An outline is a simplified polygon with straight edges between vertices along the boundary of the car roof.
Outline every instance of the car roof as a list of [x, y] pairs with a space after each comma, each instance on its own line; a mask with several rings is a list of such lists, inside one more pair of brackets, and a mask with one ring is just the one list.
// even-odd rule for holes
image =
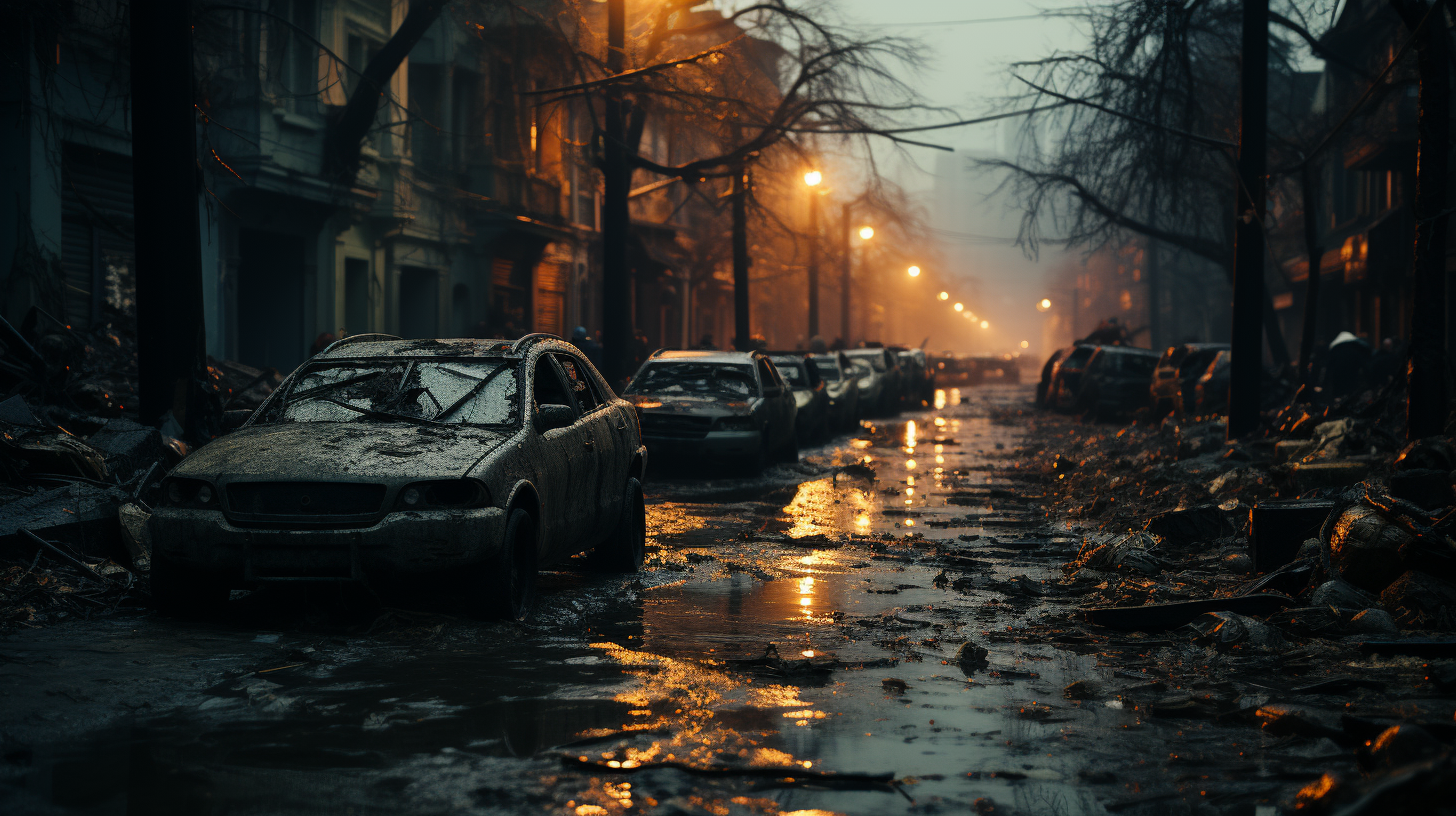
[[1104, 352], [1109, 352], [1119, 354], [1131, 354], [1141, 356], [1161, 356], [1160, 353], [1152, 350], [1136, 347], [1107, 345], [1098, 347]]
[[648, 362], [672, 361], [687, 361], [711, 363], [750, 364], [756, 359], [765, 356], [760, 352], [748, 352], [705, 350], [681, 350], [663, 349], [656, 352], [649, 358]]
[[874, 356], [883, 356], [887, 350], [882, 347], [865, 347], [861, 348], [847, 349], [843, 352], [850, 356], [859, 356], [863, 357]]
[[427, 339], [405, 340], [394, 338], [386, 339], [381, 335], [373, 336], [382, 339], [370, 339], [362, 334], [357, 341], [336, 343], [317, 355], [315, 359], [367, 358], [392, 357], [494, 357], [519, 356], [512, 354], [513, 341], [501, 339]]

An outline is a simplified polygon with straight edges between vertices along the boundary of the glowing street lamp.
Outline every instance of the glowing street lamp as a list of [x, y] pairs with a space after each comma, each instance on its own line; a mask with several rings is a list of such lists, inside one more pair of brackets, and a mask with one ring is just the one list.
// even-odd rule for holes
[[982, 320], [980, 323], [980, 327], [983, 329], [989, 329], [989, 322], [986, 320]]
[[948, 292], [943, 291], [938, 294], [939, 300], [944, 301], [948, 300], [949, 296]]
[[1029, 348], [1029, 341], [1024, 340], [1020, 342], [1020, 346], [1023, 350]]
[[964, 306], [962, 302], [957, 302], [953, 305], [953, 309], [957, 312], [961, 312], [964, 311]]
[[812, 338], [819, 334], [818, 251], [819, 230], [818, 223], [818, 214], [819, 194], [812, 190], [824, 180], [822, 174], [815, 169], [804, 173], [804, 182], [811, 190], [809, 197], [809, 254], [807, 266], [808, 290], [808, 317], [807, 336]]
[[816, 170], [809, 171], [804, 174], [804, 181], [807, 186], [813, 187], [819, 185], [823, 179], [822, 174]]
[[1046, 311], [1050, 309], [1053, 303], [1047, 298], [1044, 298], [1038, 302], [1037, 307], [1038, 311]]
[[862, 240], [869, 240], [873, 238], [875, 231], [872, 226], [864, 226], [859, 231], [859, 235]]
[[908, 275], [913, 278], [919, 276], [921, 272], [921, 267], [913, 265], [908, 268]]

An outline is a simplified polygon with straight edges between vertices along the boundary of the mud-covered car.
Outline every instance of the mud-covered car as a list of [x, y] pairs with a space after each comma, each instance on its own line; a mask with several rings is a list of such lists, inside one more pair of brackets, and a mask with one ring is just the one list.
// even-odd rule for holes
[[1123, 346], [1099, 346], [1090, 357], [1081, 375], [1079, 389], [1074, 402], [1074, 410], [1090, 420], [1105, 421], [1128, 415], [1145, 406], [1148, 387], [1159, 358], [1158, 353], [1150, 350]]
[[801, 444], [827, 438], [831, 431], [828, 419], [828, 407], [829, 399], [826, 384], [807, 354], [800, 352], [768, 352], [770, 359], [791, 390], [796, 404], [796, 433]]
[[921, 403], [933, 404], [936, 385], [935, 371], [932, 367], [928, 357], [922, 349], [909, 349], [896, 347], [895, 351], [898, 363], [903, 373], [904, 382], [902, 390], [902, 399], [905, 404], [916, 407]]
[[1062, 411], [1072, 410], [1076, 398], [1080, 392], [1082, 372], [1099, 346], [1088, 344], [1080, 344], [1069, 349], [1053, 366], [1045, 403], [1046, 407]]
[[275, 581], [359, 581], [385, 590], [425, 578], [432, 591], [449, 590], [472, 612], [522, 619], [532, 611], [537, 568], [588, 550], [602, 567], [635, 572], [642, 562], [645, 534], [642, 486], [646, 460], [632, 406], [618, 397], [576, 348], [551, 336], [534, 335], [518, 340], [415, 340], [360, 335], [334, 344], [292, 373], [241, 428], [197, 450], [161, 483], [161, 500], [150, 520], [153, 595], [159, 605], [181, 611], [224, 601], [230, 589]]
[[884, 348], [871, 347], [848, 350], [844, 353], [853, 361], [869, 369], [869, 375], [861, 376], [859, 384], [862, 396], [862, 410], [865, 415], [884, 416], [900, 413], [903, 387], [903, 374], [894, 352]]
[[828, 420], [832, 430], [847, 431], [857, 426], [860, 416], [860, 401], [859, 378], [854, 371], [854, 365], [844, 353], [836, 352], [813, 355], [811, 359], [820, 376], [825, 382], [828, 399]]
[[653, 354], [640, 368], [623, 393], [638, 411], [644, 443], [653, 454], [671, 458], [689, 457], [745, 467], [754, 473], [760, 470], [772, 459], [797, 460], [798, 450], [795, 422], [797, 410], [793, 393], [767, 356], [759, 351], [743, 352], [661, 350]]
[[1167, 348], [1159, 359], [1149, 390], [1149, 396], [1155, 415], [1162, 416], [1174, 411], [1180, 415], [1194, 409], [1194, 388], [1199, 379], [1220, 351], [1229, 349], [1228, 344], [1198, 343], [1187, 343]]

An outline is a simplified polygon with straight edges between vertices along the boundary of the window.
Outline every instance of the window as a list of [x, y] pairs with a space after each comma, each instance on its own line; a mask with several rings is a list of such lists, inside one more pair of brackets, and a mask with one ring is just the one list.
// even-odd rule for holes
[[536, 411], [543, 405], [572, 405], [572, 398], [560, 378], [550, 356], [543, 356], [538, 360], [535, 370], [533, 394]]
[[579, 362], [569, 354], [558, 354], [554, 357], [561, 365], [567, 379], [567, 383], [571, 387], [583, 414], [589, 413], [601, 406], [602, 402], [596, 391], [596, 387]]
[[782, 382], [772, 365], [765, 359], [759, 359], [757, 362], [758, 371], [762, 386], [765, 391], [771, 388], [782, 388]]
[[495, 360], [390, 359], [377, 361], [325, 363], [311, 367], [300, 376], [283, 397], [272, 404], [261, 422], [382, 422], [395, 421], [482, 425], [510, 425], [518, 422], [514, 363]]

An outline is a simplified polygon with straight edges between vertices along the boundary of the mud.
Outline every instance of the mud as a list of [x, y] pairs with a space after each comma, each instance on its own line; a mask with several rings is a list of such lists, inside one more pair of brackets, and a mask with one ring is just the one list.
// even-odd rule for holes
[[[607, 578], [567, 569], [544, 576], [542, 612], [528, 625], [487, 624], [404, 610], [360, 615], [349, 596], [252, 595], [235, 599], [223, 620], [188, 624], [145, 613], [17, 633], [0, 643], [0, 808], [7, 813], [523, 813], [600, 814], [959, 813], [1248, 813], [1283, 802], [1326, 770], [1354, 766], [1319, 729], [1281, 730], [1216, 716], [1262, 703], [1219, 682], [1207, 662], [1253, 659], [1159, 636], [1122, 631], [1095, 638], [1062, 622], [1083, 597], [1059, 579], [1083, 543], [1081, 532], [1047, 512], [1038, 493], [1013, 467], [1026, 428], [992, 420], [1029, 401], [1031, 387], [994, 386], [938, 393], [935, 407], [876, 424], [753, 479], [653, 474], [648, 483], [649, 568], [637, 578]], [[1271, 667], [1271, 687], [1289, 687], [1288, 668]], [[1355, 683], [1341, 694], [1377, 694]]]

